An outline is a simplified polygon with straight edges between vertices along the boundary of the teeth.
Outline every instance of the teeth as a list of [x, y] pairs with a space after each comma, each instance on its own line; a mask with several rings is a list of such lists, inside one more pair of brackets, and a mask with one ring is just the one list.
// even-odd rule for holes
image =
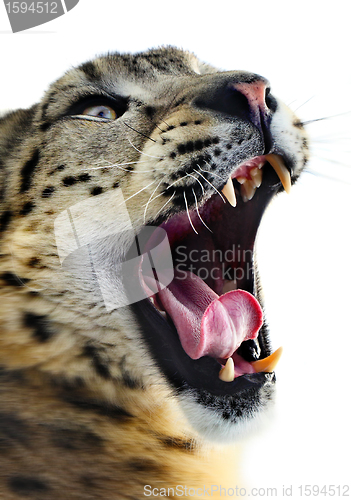
[[286, 192], [289, 193], [291, 188], [291, 179], [290, 174], [287, 168], [284, 164], [281, 156], [274, 154], [268, 154], [267, 156], [266, 154], [266, 159], [271, 165], [277, 174]]
[[241, 195], [243, 199], [244, 202], [246, 202], [252, 199], [256, 191], [256, 187], [254, 183], [254, 181], [248, 180], [247, 180], [242, 184], [241, 189]]
[[219, 375], [219, 379], [225, 382], [232, 382], [234, 379], [234, 364], [233, 360], [230, 356], [227, 360], [226, 365], [220, 370]]
[[283, 348], [281, 347], [276, 350], [276, 351], [266, 358], [251, 363], [252, 367], [255, 369], [256, 373], [261, 372], [267, 372], [265, 373], [273, 372], [281, 356]]
[[[262, 181], [262, 168], [265, 162], [268, 161], [277, 174], [286, 192], [289, 193], [291, 188], [291, 179], [290, 174], [287, 168], [284, 164], [282, 157], [279, 155], [273, 154], [269, 154], [264, 157], [266, 159], [254, 167], [249, 170], [249, 178], [241, 176], [235, 178], [241, 185], [241, 195], [244, 202], [251, 200], [254, 196], [257, 188], [261, 187]], [[236, 206], [236, 198], [232, 181], [229, 177], [228, 183], [223, 188], [222, 192], [232, 206]]]
[[154, 307], [160, 312], [164, 312], [163, 309], [161, 309], [160, 305], [155, 301], [154, 297], [150, 296], [149, 298]]
[[246, 177], [237, 177], [236, 179], [240, 184], [244, 184], [247, 180]]
[[231, 178], [229, 176], [229, 178], [226, 184], [222, 190], [222, 192], [230, 204], [234, 207], [236, 206], [236, 198], [233, 183]]
[[262, 170], [261, 170], [258, 168], [254, 168], [250, 170], [250, 173], [252, 181], [254, 184], [256, 188], [260, 187], [262, 182]]

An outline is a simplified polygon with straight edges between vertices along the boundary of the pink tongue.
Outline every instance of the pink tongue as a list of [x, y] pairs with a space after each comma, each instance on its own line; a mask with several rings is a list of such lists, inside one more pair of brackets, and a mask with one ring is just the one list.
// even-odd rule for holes
[[233, 290], [219, 297], [205, 282], [191, 272], [175, 271], [175, 277], [170, 285], [158, 292], [158, 298], [164, 308], [172, 319], [177, 329], [183, 349], [194, 360], [206, 355], [216, 358], [229, 358], [243, 341], [256, 338], [263, 321], [263, 315], [260, 305], [253, 295], [243, 290]]

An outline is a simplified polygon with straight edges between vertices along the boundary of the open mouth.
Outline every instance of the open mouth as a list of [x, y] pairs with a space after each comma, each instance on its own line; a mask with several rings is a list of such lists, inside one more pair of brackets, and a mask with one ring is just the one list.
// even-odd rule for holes
[[271, 352], [266, 323], [260, 302], [258, 280], [254, 262], [254, 253], [257, 231], [265, 209], [274, 195], [283, 188], [289, 193], [291, 181], [288, 161], [279, 155], [269, 154], [253, 158], [237, 167], [228, 180], [203, 204], [199, 204], [160, 222], [159, 226], [166, 231], [172, 254], [174, 273], [173, 281], [166, 287], [160, 286], [156, 292], [151, 283], [153, 278], [143, 266], [139, 269], [139, 278], [142, 286], [149, 298], [133, 306], [140, 320], [146, 338], [162, 370], [178, 390], [193, 388], [218, 396], [234, 395], [244, 390], [259, 389], [263, 385], [274, 381], [274, 368], [280, 357], [281, 349]]

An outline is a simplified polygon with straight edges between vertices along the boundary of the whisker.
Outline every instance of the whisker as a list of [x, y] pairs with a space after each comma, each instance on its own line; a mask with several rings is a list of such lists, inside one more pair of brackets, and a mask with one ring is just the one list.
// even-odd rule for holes
[[296, 108], [294, 109], [294, 113], [295, 112], [299, 109], [305, 105], [314, 98], [315, 98], [315, 96], [311, 96], [310, 98], [305, 101]]
[[348, 145], [349, 146], [350, 141], [350, 137], [348, 136], [340, 136], [340, 134], [335, 134], [333, 135], [331, 134], [327, 136], [321, 136], [315, 137], [311, 137], [312, 147], [316, 144], [317, 144], [318, 149], [322, 149], [323, 146], [334, 146], [339, 144], [339, 143], [343, 144], [344, 143]]
[[185, 192], [183, 189], [183, 194], [185, 202], [186, 209], [189, 221], [192, 228], [197, 235], [198, 233], [195, 228], [192, 222], [189, 211], [188, 206], [187, 200], [186, 197]]
[[[128, 140], [131, 145], [135, 150], [141, 154], [142, 154], [148, 157], [159, 159], [164, 159], [164, 157], [160, 157], [151, 155], [149, 155], [141, 151], [137, 148], [133, 144], [127, 136], [127, 138]], [[154, 142], [156, 142], [155, 140]]]
[[152, 120], [152, 124], [162, 132], [162, 133], [166, 131], [164, 130], [158, 125], [153, 121]]
[[191, 174], [187, 174], [187, 176], [191, 176], [193, 178], [200, 184], [202, 191], [203, 194], [205, 194], [204, 188], [201, 182], [196, 177]]
[[175, 184], [180, 181], [184, 179], [185, 178], [187, 174], [182, 177], [178, 179], [171, 184], [163, 191], [158, 195], [154, 197], [152, 201], [156, 200], [156, 199], [164, 194], [169, 189]]
[[347, 111], [347, 112], [337, 114], [324, 117], [322, 117], [305, 121], [301, 121], [302, 126], [303, 125], [307, 125], [316, 122], [326, 120], [343, 116], [347, 115], [351, 113], [351, 111]]
[[164, 120], [162, 118], [161, 121], [167, 125], [167, 127], [171, 126]]
[[199, 212], [197, 198], [194, 190], [192, 187], [193, 196], [194, 194], [196, 208], [197, 214], [199, 218], [205, 227], [212, 233], [212, 231], [206, 224], [203, 220]]
[[[219, 178], [223, 181], [223, 180], [222, 176], [219, 175], [213, 172], [209, 172], [211, 171], [201, 169], [201, 168], [197, 163], [197, 165], [200, 169], [203, 172], [212, 173], [210, 174], [214, 175]], [[206, 161], [205, 163], [210, 167], [210, 166]]]
[[146, 189], [150, 186], [156, 182], [156, 180], [153, 181], [149, 184], [141, 189], [137, 192], [126, 199], [124, 199], [122, 203], [119, 206], [123, 205], [124, 203], [140, 193], [141, 192]]
[[225, 204], [226, 202], [226, 201], [223, 196], [217, 189], [218, 188], [215, 188], [211, 182], [207, 179], [199, 172], [195, 170], [193, 171], [197, 172], [201, 177], [203, 177], [206, 182], [211, 185], [220, 196], [222, 199]]
[[[166, 132], [160, 128], [155, 121], [151, 120], [151, 118], [149, 118], [151, 123], [160, 130], [162, 131], [160, 132]], [[164, 123], [169, 127], [169, 126], [163, 119], [159, 119]], [[154, 140], [149, 137], [145, 135], [148, 139], [152, 140]], [[142, 133], [137, 131], [138, 130], [132, 129], [139, 133]], [[128, 126], [127, 123], [126, 125]], [[131, 126], [130, 128], [132, 128]]]
[[146, 220], [146, 215], [149, 204], [154, 200], [152, 198], [154, 194], [160, 185], [163, 181], [164, 179], [162, 178], [159, 183], [158, 183], [156, 187], [149, 198], [148, 202], [146, 204], [144, 212], [144, 224]]
[[155, 219], [157, 216], [165, 207], [173, 198], [175, 195], [175, 190], [172, 195], [168, 200], [155, 215]]
[[350, 168], [350, 165], [345, 164], [345, 162], [341, 161], [339, 161], [332, 159], [316, 155], [315, 153], [313, 156], [313, 157], [323, 161], [347, 168]]
[[135, 132], [148, 139], [156, 143], [156, 140], [155, 140], [151, 138], [145, 134], [135, 129], [131, 126], [125, 122], [123, 122], [125, 126], [126, 125], [129, 128]]
[[84, 167], [80, 170], [96, 170], [108, 168], [118, 168], [121, 170], [131, 173], [136, 173], [153, 172], [154, 170], [155, 169], [151, 170], [135, 171], [131, 170], [122, 168], [122, 166], [124, 166], [142, 163], [147, 163], [147, 161], [141, 161], [129, 162], [118, 164], [113, 164], [109, 162], [106, 160], [109, 164], [110, 165], [105, 165], [98, 167]]
[[314, 171], [310, 169], [306, 169], [304, 172], [318, 177], [322, 177], [329, 180], [336, 182], [341, 182], [344, 184], [351, 185], [351, 182], [346, 181], [320, 172]]

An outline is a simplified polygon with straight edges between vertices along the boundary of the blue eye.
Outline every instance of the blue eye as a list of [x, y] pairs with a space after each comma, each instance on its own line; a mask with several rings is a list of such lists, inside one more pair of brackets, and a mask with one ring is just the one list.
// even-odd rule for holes
[[85, 109], [82, 114], [91, 116], [113, 120], [117, 119], [117, 114], [114, 109], [108, 106], [103, 105], [99, 105], [97, 106], [92, 106]]

